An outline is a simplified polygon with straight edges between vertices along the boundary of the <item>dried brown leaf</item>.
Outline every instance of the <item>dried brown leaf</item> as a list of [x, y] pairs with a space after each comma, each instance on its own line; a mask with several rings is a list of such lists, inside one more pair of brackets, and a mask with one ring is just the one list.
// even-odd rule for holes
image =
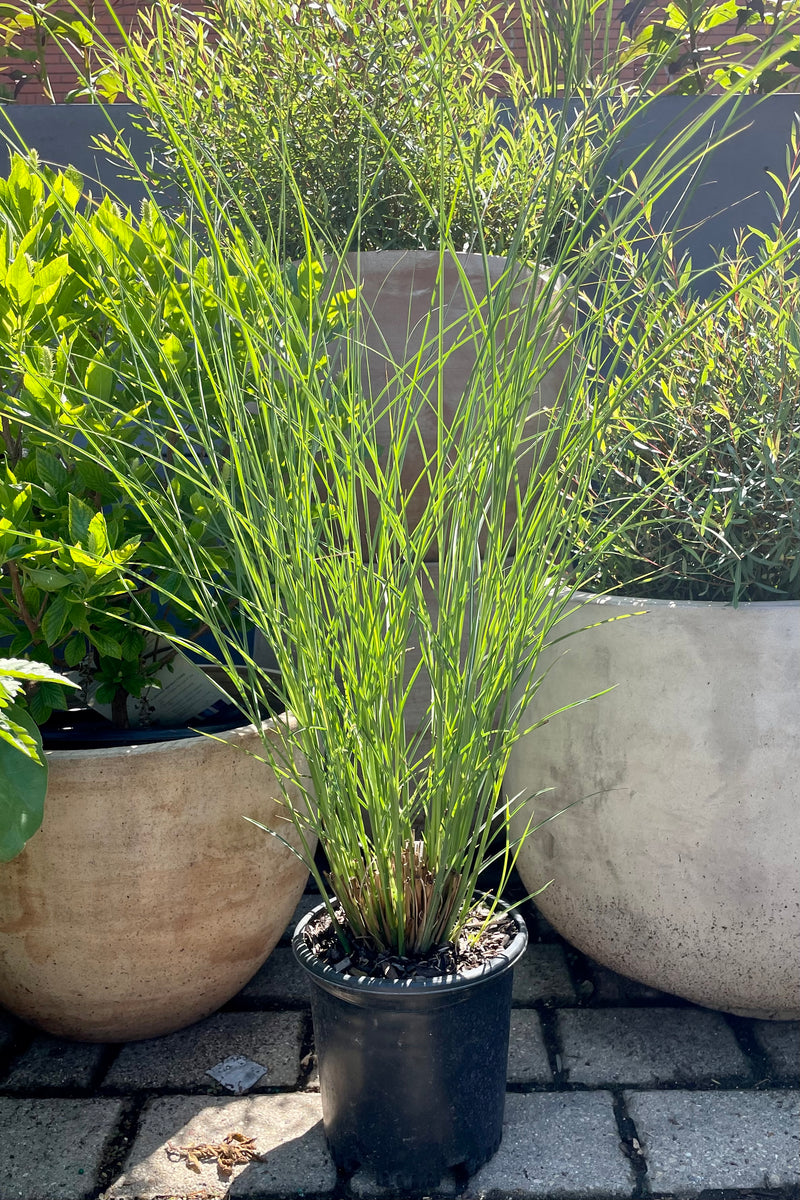
[[201, 1163], [215, 1162], [219, 1175], [224, 1178], [231, 1175], [235, 1166], [241, 1165], [262, 1158], [256, 1148], [255, 1139], [246, 1136], [238, 1131], [234, 1131], [217, 1143], [201, 1142], [191, 1146], [176, 1146], [171, 1143], [167, 1143], [166, 1152], [172, 1161], [185, 1160], [187, 1168], [198, 1173], [202, 1170]]

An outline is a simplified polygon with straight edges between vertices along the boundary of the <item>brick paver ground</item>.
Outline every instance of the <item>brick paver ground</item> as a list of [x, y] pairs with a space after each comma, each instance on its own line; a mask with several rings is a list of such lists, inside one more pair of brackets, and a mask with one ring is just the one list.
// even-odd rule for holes
[[[539, 916], [530, 910], [531, 945], [515, 976], [504, 1139], [496, 1156], [470, 1180], [450, 1174], [431, 1196], [484, 1200], [646, 1200], [654, 1198], [721, 1200], [798, 1200], [800, 1189], [800, 1024], [751, 1021], [709, 1012], [614, 975], [566, 945]], [[167, 1038], [119, 1046], [82, 1045], [37, 1034], [0, 1011], [0, 1200], [289, 1200], [385, 1200], [388, 1195], [363, 1171], [350, 1178], [337, 1174], [325, 1144], [306, 986], [292, 959], [287, 936], [261, 971], [221, 1013]], [[226, 1177], [211, 1163], [192, 1171], [180, 1147], [220, 1139], [234, 1130], [254, 1139], [263, 1160], [242, 1163]], [[267, 1068], [246, 1096], [233, 1096], [205, 1074], [209, 1067], [239, 1053]]]

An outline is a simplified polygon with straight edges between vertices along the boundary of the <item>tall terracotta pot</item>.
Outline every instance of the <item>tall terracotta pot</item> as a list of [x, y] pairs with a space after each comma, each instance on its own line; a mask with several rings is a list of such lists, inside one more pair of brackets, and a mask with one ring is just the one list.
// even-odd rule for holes
[[529, 714], [536, 719], [611, 687], [608, 694], [560, 713], [521, 740], [512, 753], [505, 784], [509, 796], [540, 794], [533, 803], [539, 819], [578, 802], [529, 838], [517, 864], [530, 890], [554, 880], [536, 900], [547, 919], [579, 949], [624, 975], [707, 1006], [752, 1016], [786, 1019], [800, 1017], [800, 607], [792, 602], [741, 604], [654, 601], [612, 597], [592, 599], [569, 619], [580, 632], [548, 651], [539, 662], [540, 670], [559, 659], [540, 688]]
[[[451, 428], [466, 390], [475, 383], [476, 371], [487, 372], [485, 323], [493, 324], [498, 366], [510, 357], [523, 329], [541, 351], [557, 324], [570, 318], [570, 305], [560, 283], [554, 280], [554, 300], [547, 320], [528, 314], [535, 313], [535, 299], [550, 279], [498, 256], [430, 251], [371, 251], [346, 254], [331, 288], [334, 292], [345, 286], [358, 287], [359, 299], [346, 338], [350, 363], [357, 363], [362, 387], [375, 402], [375, 439], [388, 462], [389, 448], [403, 422], [409, 393], [417, 409], [416, 424], [406, 447], [401, 472], [405, 517], [412, 528], [419, 520], [429, 500], [428, 470], [436, 459], [440, 407], [444, 428]], [[531, 387], [526, 434], [530, 435], [548, 420], [548, 415], [562, 400], [568, 356], [564, 355]], [[440, 340], [446, 356], [439, 376]], [[427, 558], [435, 558], [436, 546], [432, 543]]]
[[[385, 464], [394, 432], [402, 423], [406, 389], [413, 376], [419, 426], [406, 447], [401, 473], [405, 518], [412, 528], [419, 520], [430, 497], [426, 464], [436, 459], [440, 402], [444, 427], [449, 429], [484, 351], [485, 331], [481, 323], [490, 321], [490, 297], [497, 310], [495, 339], [501, 362], [518, 342], [521, 328], [539, 336], [534, 355], [540, 352], [560, 322], [570, 324], [570, 301], [559, 280], [555, 281], [549, 315], [536, 327], [535, 320], [513, 315], [527, 310], [550, 280], [502, 257], [450, 252], [441, 257], [438, 251], [380, 251], [347, 254], [329, 287], [334, 293], [344, 286], [358, 287], [360, 303], [346, 334], [346, 350], [340, 346], [338, 354], [357, 364], [364, 392], [375, 401], [375, 441], [384, 451]], [[526, 431], [528, 437], [545, 424], [564, 397], [569, 356], [563, 354], [531, 388]], [[417, 732], [429, 704], [430, 683], [426, 671], [418, 672], [405, 709], [408, 735]], [[438, 602], [437, 546], [432, 543], [426, 557], [430, 564], [422, 585], [429, 608], [435, 612]], [[407, 679], [419, 668], [420, 649], [412, 640], [407, 653]], [[440, 311], [443, 330], [441, 341], [447, 355], [440, 381], [438, 372]], [[522, 459], [522, 477], [529, 475], [532, 464]], [[508, 525], [513, 524], [513, 505], [509, 505]]]
[[[129, 748], [49, 752], [50, 775], [43, 826], [18, 858], [0, 868], [0, 1004], [52, 1034], [92, 1041], [122, 1041], [166, 1034], [209, 1014], [234, 995], [262, 965], [289, 922], [307, 880], [307, 871], [288, 848], [243, 819], [247, 815], [275, 828], [294, 846], [297, 842], [292, 825], [283, 820], [277, 782], [270, 766], [252, 756], [263, 750], [256, 728], [249, 726], [224, 734], [221, 741], [200, 737]], [[267, 737], [278, 738], [278, 723], [267, 722]]]

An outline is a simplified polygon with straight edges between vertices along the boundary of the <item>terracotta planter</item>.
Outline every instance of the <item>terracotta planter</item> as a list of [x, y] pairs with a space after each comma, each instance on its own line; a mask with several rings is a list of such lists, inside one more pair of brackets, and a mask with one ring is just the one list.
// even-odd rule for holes
[[[509, 266], [505, 258], [466, 253], [452, 254], [442, 263], [438, 251], [375, 251], [347, 254], [331, 290], [358, 284], [361, 312], [347, 336], [350, 361], [358, 361], [363, 387], [375, 400], [379, 415], [374, 438], [379, 446], [390, 446], [393, 430], [401, 421], [401, 406], [396, 404], [398, 367], [405, 382], [413, 370], [419, 410], [419, 439], [411, 437], [405, 454], [401, 474], [407, 520], [414, 527], [430, 498], [425, 463], [435, 456], [438, 433], [438, 378], [435, 366], [438, 355], [438, 311], [441, 304], [446, 332], [442, 340], [448, 355], [442, 374], [442, 404], [444, 425], [449, 428], [476, 366], [483, 339], [475, 315], [487, 320], [489, 290], [511, 310], [531, 302], [531, 290], [538, 292], [546, 281], [523, 268], [511, 268], [514, 287], [509, 286]], [[568, 356], [564, 355], [531, 390], [527, 433], [532, 434], [562, 400]], [[409, 736], [419, 729], [429, 702], [430, 685], [426, 671], [418, 673], [405, 712]], [[438, 550], [432, 543], [428, 557], [432, 582], [425, 578], [422, 588], [432, 612], [438, 604], [438, 567], [433, 561]], [[556, 291], [551, 324], [571, 318], [570, 305], [565, 293]], [[407, 651], [407, 679], [417, 670], [421, 654], [413, 640]], [[518, 334], [513, 317], [509, 319], [507, 353]], [[509, 528], [514, 519], [509, 506]]]
[[786, 1019], [800, 1017], [800, 610], [798, 603], [721, 604], [595, 598], [570, 620], [577, 629], [608, 618], [647, 610], [646, 614], [588, 629], [554, 648], [539, 666], [560, 658], [538, 693], [532, 711], [539, 717], [611, 686], [613, 692], [557, 716], [522, 740], [513, 752], [505, 785], [508, 795], [552, 789], [534, 802], [541, 818], [577, 800], [581, 802], [534, 834], [520, 855], [519, 869], [530, 890], [555, 880], [536, 900], [548, 920], [578, 948], [622, 974], [704, 1005], [751, 1016]]
[[[442, 343], [447, 353], [441, 380], [441, 403], [445, 428], [451, 428], [457, 410], [473, 376], [485, 339], [479, 324], [489, 318], [489, 291], [508, 313], [523, 312], [546, 281], [521, 267], [510, 268], [505, 258], [467, 253], [451, 254], [442, 262], [438, 251], [374, 251], [347, 254], [332, 290], [358, 285], [360, 297], [359, 316], [348, 336], [350, 360], [357, 361], [365, 393], [375, 399], [377, 416], [375, 439], [379, 447], [388, 447], [402, 423], [405, 405], [396, 403], [399, 375], [405, 389], [413, 376], [415, 401], [418, 407], [418, 429], [410, 437], [400, 474], [409, 525], [416, 525], [430, 498], [426, 463], [434, 460], [438, 441], [439, 378], [437, 368], [439, 353], [439, 309], [443, 315]], [[565, 379], [567, 356], [563, 356], [531, 391], [528, 432], [532, 433], [559, 402]], [[496, 341], [509, 354], [518, 340], [520, 317], [512, 315], [497, 322]], [[566, 297], [551, 322], [571, 316]], [[435, 557], [436, 547], [432, 545], [428, 558]]]
[[[287, 847], [243, 819], [243, 814], [274, 825], [283, 813], [272, 769], [242, 750], [258, 752], [262, 742], [252, 725], [226, 733], [221, 742], [202, 737], [125, 749], [50, 752], [50, 775], [44, 823], [20, 856], [0, 869], [0, 1005], [53, 1034], [93, 1041], [120, 1041], [166, 1034], [209, 1014], [235, 994], [262, 965], [288, 924], [305, 884], [308, 872]], [[293, 826], [283, 821], [280, 833], [295, 845]]]

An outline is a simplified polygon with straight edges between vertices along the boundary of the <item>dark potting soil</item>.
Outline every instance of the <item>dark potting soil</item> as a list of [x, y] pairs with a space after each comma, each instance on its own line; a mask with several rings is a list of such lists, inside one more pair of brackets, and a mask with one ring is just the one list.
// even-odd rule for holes
[[[351, 950], [346, 951], [332, 923], [329, 913], [325, 911], [308, 923], [304, 932], [306, 943], [314, 955], [324, 964], [344, 975], [392, 979], [421, 979], [452, 975], [486, 965], [511, 943], [518, 931], [514, 919], [500, 912], [480, 933], [490, 910], [481, 904], [471, 914], [457, 941], [444, 943], [423, 956], [401, 956], [376, 949], [348, 933]], [[342, 910], [335, 905], [339, 926], [345, 926]]]
[[[152, 725], [126, 729], [117, 728], [104, 716], [92, 708], [75, 706], [63, 711], [54, 711], [46, 723], [41, 726], [44, 750], [92, 750], [136, 746], [194, 738], [204, 733], [213, 736], [221, 735], [244, 724], [246, 720], [238, 708], [225, 697], [221, 697], [217, 702], [200, 714], [179, 726], [166, 726]], [[265, 719], [283, 711], [277, 690], [268, 693], [268, 701], [263, 713]]]
[[245, 719], [233, 705], [223, 703], [206, 713], [179, 727], [139, 727], [132, 729], [120, 729], [92, 709], [75, 708], [62, 712], [55, 712], [41, 730], [45, 750], [90, 750], [124, 746], [135, 746], [196, 737], [202, 732], [214, 735], [221, 734], [242, 725]]

